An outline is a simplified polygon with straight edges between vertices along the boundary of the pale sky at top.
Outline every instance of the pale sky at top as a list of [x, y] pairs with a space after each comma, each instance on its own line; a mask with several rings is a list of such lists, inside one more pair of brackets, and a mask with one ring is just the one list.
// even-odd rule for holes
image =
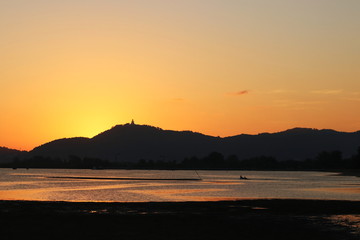
[[274, 132], [296, 127], [330, 128], [341, 131], [353, 131], [360, 129], [360, 0], [248, 0], [135, 1], [84, 0], [60, 1], [14, 0], [0, 2], [0, 146], [28, 149], [57, 138], [80, 136], [90, 137], [114, 125], [128, 122], [133, 118], [140, 124], [147, 124], [173, 130], [191, 130], [217, 136], [226, 136], [244, 133]]

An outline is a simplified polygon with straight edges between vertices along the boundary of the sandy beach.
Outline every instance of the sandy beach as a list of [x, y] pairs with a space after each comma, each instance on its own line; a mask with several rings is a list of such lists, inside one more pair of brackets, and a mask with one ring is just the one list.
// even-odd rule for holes
[[30, 237], [36, 239], [235, 239], [324, 239], [328, 240], [351, 239], [360, 239], [360, 201], [300, 200], [260, 199], [258, 200], [247, 200], [208, 202], [161, 202], [138, 203], [50, 202], [22, 201], [0, 201], [0, 215], [1, 239], [22, 239]]

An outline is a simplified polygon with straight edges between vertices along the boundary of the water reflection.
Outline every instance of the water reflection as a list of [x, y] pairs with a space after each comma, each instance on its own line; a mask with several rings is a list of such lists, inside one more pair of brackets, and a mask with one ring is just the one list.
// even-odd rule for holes
[[327, 218], [327, 219], [331, 221], [333, 223], [342, 226], [344, 226], [351, 230], [352, 233], [359, 234], [360, 232], [360, 215], [333, 215]]
[[360, 192], [360, 188], [321, 188], [323, 189], [319, 188], [321, 189], [311, 189], [314, 191], [326, 191], [326, 192], [330, 191], [339, 193], [350, 194], [359, 194]]
[[[281, 172], [271, 171], [267, 172], [255, 171], [197, 171], [203, 181], [177, 181], [177, 179], [194, 179], [198, 177], [195, 171], [162, 171], [136, 170], [104, 170], [100, 171], [84, 170], [51, 170], [43, 169], [19, 170], [0, 169], [0, 199], [7, 200], [39, 200], [62, 201], [118, 201], [129, 202], [164, 201], [208, 201], [261, 198], [285, 198], [318, 199], [360, 200], [360, 188], [355, 187], [359, 185], [359, 178], [348, 176], [335, 176], [329, 173], [319, 172]], [[134, 181], [130, 178], [146, 178], [146, 181]], [[249, 180], [239, 180], [240, 175], [247, 176]], [[52, 178], [60, 175], [65, 178]], [[149, 179], [163, 179], [158, 181]], [[116, 179], [124, 178], [120, 181]]]

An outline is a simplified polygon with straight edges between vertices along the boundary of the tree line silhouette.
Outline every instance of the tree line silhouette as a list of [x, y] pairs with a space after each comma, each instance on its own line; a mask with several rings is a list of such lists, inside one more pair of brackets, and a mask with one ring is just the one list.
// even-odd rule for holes
[[217, 152], [213, 152], [204, 157], [199, 157], [195, 156], [184, 158], [181, 162], [160, 160], [142, 159], [136, 162], [113, 162], [103, 159], [86, 157], [82, 158], [71, 154], [67, 159], [54, 158], [41, 156], [37, 156], [21, 159], [15, 157], [11, 163], [2, 163], [0, 167], [21, 168], [59, 168], [82, 169], [204, 169], [213, 170], [211, 169], [244, 170], [299, 170], [342, 169], [360, 169], [360, 147], [358, 147], [356, 154], [348, 158], [343, 158], [341, 151], [324, 151], [319, 153], [315, 158], [302, 161], [289, 160], [285, 161], [280, 161], [273, 157], [269, 156], [261, 156], [244, 159], [240, 159], [235, 155], [230, 155], [226, 157], [221, 153]]

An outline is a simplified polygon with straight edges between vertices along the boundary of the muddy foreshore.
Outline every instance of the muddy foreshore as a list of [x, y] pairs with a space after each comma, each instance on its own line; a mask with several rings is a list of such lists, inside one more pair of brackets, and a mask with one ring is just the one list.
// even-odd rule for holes
[[36, 239], [235, 239], [319, 239], [333, 240], [346, 239], [359, 239], [360, 223], [360, 201], [303, 200], [279, 199], [260, 199], [256, 200], [221, 201], [217, 202], [159, 202], [137, 203], [98, 203], [15, 201], [0, 201], [0, 217], [1, 239], [23, 239], [29, 237]]

